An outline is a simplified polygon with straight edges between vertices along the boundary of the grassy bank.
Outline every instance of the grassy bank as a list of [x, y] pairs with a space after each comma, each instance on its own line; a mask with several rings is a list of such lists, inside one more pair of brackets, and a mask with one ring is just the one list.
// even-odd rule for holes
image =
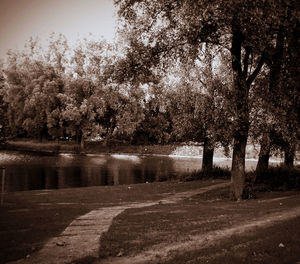
[[[99, 153], [102, 154], [117, 153], [128, 154], [145, 155], [149, 154], [166, 155], [182, 156], [197, 157], [201, 157], [203, 153], [203, 145], [196, 143], [178, 143], [159, 145], [132, 145], [119, 142], [114, 142], [106, 146], [100, 142], [93, 142], [89, 141], [85, 143], [85, 148], [81, 150], [80, 146], [73, 141], [47, 141], [41, 142], [34, 140], [10, 140], [0, 146], [0, 149], [23, 151], [51, 154], [62, 153], [91, 153], [95, 154]], [[248, 144], [246, 150], [246, 159], [252, 159], [257, 160], [260, 146]], [[231, 150], [226, 156], [223, 148], [220, 147], [215, 149], [214, 154], [214, 158], [229, 158], [233, 155]], [[282, 161], [280, 154], [271, 156], [271, 160], [275, 160], [278, 162]], [[297, 151], [296, 159], [299, 163], [299, 154]]]

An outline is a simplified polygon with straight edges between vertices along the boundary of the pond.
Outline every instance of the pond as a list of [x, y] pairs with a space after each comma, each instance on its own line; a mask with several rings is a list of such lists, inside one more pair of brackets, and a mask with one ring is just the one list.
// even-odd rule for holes
[[[41, 155], [29, 153], [8, 151], [0, 151], [0, 168], [5, 166], [5, 177], [3, 178], [1, 169], [1, 188], [4, 181], [4, 188], [6, 192], [44, 189], [53, 189], [94, 186], [107, 185], [132, 184], [177, 179], [184, 174], [201, 170], [202, 161], [200, 157], [184, 157], [153, 155], [140, 155], [142, 156], [113, 154], [109, 155], [93, 154], [69, 154], [47, 155]], [[215, 158], [213, 164], [223, 167], [231, 167], [231, 160], [224, 158]], [[246, 160], [247, 170], [255, 169], [256, 161], [252, 160]]]

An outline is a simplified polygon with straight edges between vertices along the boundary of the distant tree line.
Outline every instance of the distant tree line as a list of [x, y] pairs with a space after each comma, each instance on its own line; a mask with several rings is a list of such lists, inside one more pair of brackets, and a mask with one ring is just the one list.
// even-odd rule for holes
[[[187, 67], [183, 64], [170, 67], [166, 73], [159, 76], [151, 76], [152, 80], [146, 85], [141, 85], [135, 80], [122, 80], [130, 76], [127, 59], [116, 50], [114, 46], [103, 41], [84, 41], [71, 48], [63, 35], [52, 35], [47, 50], [40, 48], [38, 41], [30, 39], [23, 51], [9, 51], [1, 72], [1, 98], [2, 134], [11, 137], [25, 137], [39, 139], [55, 140], [72, 138], [83, 145], [86, 139], [100, 138], [106, 144], [113, 139], [135, 144], [162, 144], [172, 142], [185, 142], [189, 141], [202, 142], [214, 141], [229, 146], [228, 133], [230, 123], [228, 117], [227, 102], [223, 97], [223, 88], [230, 84], [220, 81], [219, 76], [214, 77], [212, 71], [212, 51], [207, 49], [203, 52], [206, 54], [201, 63]], [[209, 57], [210, 69], [206, 68], [205, 61]]]
[[231, 193], [235, 199], [241, 199], [245, 183], [245, 148], [249, 139], [261, 145], [257, 170], [263, 172], [268, 166], [271, 151], [280, 150], [284, 152], [286, 166], [293, 166], [299, 134], [299, 47], [299, 22], [297, 1], [219, 1], [196, 1], [186, 0], [178, 1], [116, 0], [120, 17], [119, 46], [100, 41], [84, 40], [71, 47], [63, 35], [51, 35], [48, 49], [42, 49], [37, 41], [31, 39], [23, 51], [10, 51], [1, 67], [0, 86], [0, 128], [3, 135], [55, 140], [62, 138], [73, 138], [84, 147], [84, 140], [99, 137], [105, 145], [114, 140], [136, 144], [158, 144], [193, 141], [204, 143], [203, 168], [207, 173], [211, 173], [214, 148], [220, 146], [233, 149], [232, 180]]

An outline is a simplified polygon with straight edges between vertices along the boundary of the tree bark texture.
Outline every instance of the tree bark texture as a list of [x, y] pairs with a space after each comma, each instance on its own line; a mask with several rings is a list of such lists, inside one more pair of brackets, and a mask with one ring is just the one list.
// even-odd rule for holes
[[231, 173], [231, 195], [233, 199], [238, 200], [242, 199], [243, 192], [245, 184], [245, 164], [246, 148], [248, 136], [249, 126], [249, 120], [248, 97], [248, 91], [246, 81], [236, 75], [235, 87], [238, 96], [236, 100], [237, 116], [236, 128], [235, 128], [233, 148], [232, 164]]
[[256, 169], [256, 176], [260, 177], [264, 171], [265, 172], [268, 168], [270, 155], [271, 144], [270, 141], [270, 137], [269, 132], [264, 132], [261, 142], [259, 157]]
[[205, 138], [204, 143], [203, 151], [202, 166], [202, 171], [204, 176], [206, 177], [210, 177], [212, 176], [213, 162], [214, 147], [212, 146], [207, 138]]
[[233, 81], [233, 89], [235, 93], [236, 120], [235, 125], [236, 126], [234, 135], [233, 152], [232, 160], [231, 177], [231, 197], [236, 200], [241, 200], [244, 188], [245, 182], [245, 157], [247, 140], [248, 136], [249, 122], [248, 95], [248, 87], [246, 79], [246, 72], [242, 72], [241, 59], [241, 54], [242, 44], [244, 40], [244, 37], [238, 25], [237, 26], [233, 20], [232, 30], [233, 32], [231, 53], [232, 59]]
[[241, 200], [242, 198], [245, 182], [245, 158], [247, 141], [248, 135], [247, 135], [240, 131], [237, 131], [237, 132], [234, 138], [233, 156], [232, 159], [231, 180], [231, 195], [233, 199], [237, 200]]

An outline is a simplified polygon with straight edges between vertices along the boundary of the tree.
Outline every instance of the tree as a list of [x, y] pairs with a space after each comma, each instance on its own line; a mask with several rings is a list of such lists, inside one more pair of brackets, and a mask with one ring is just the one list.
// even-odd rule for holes
[[58, 70], [55, 68], [56, 64], [52, 64], [44, 57], [44, 52], [39, 46], [37, 40], [30, 39], [22, 52], [9, 52], [5, 71], [6, 75], [6, 100], [9, 105], [8, 111], [9, 115], [10, 125], [15, 133], [18, 127], [26, 131], [27, 135], [41, 139], [49, 136], [49, 132], [58, 139], [59, 121], [59, 101], [57, 95], [63, 92], [63, 82], [61, 69]]
[[0, 141], [7, 137], [9, 133], [8, 122], [8, 118], [7, 114], [8, 104], [4, 101], [5, 91], [5, 80], [3, 64], [0, 61]]
[[[222, 76], [226, 71], [214, 65], [216, 61], [220, 61], [221, 52], [219, 52], [215, 49], [209, 49], [204, 45], [201, 56], [195, 63], [183, 64], [173, 73], [179, 81], [174, 81], [169, 84], [169, 94], [168, 99], [170, 106], [170, 111], [172, 123], [173, 134], [176, 140], [185, 141], [193, 141], [203, 143], [203, 151], [202, 170], [205, 175], [211, 176], [213, 165], [213, 159], [214, 147], [219, 146], [227, 147], [230, 143], [232, 135], [231, 131], [229, 115], [230, 105], [225, 94], [232, 80], [227, 80]], [[214, 60], [212, 55], [213, 51], [219, 56], [215, 55]]]
[[[232, 168], [231, 175], [231, 192], [234, 199], [241, 199], [243, 192], [245, 180], [245, 152], [249, 129], [249, 92], [265, 61], [267, 48], [273, 40], [273, 33], [277, 30], [279, 22], [277, 14], [283, 10], [278, 8], [278, 4], [271, 1], [249, 1], [245, 0], [235, 1], [210, 1], [202, 0], [196, 1], [188, 0], [176, 1], [172, 0], [166, 1], [148, 1], [116, 0], [115, 2], [119, 7], [119, 15], [124, 19], [124, 23], [131, 32], [131, 36], [135, 36], [139, 41], [139, 46], [143, 45], [147, 55], [143, 55], [144, 59], [140, 60], [141, 54], [133, 64], [136, 69], [146, 70], [140, 65], [146, 65], [148, 69], [157, 65], [162, 57], [184, 58], [185, 57], [196, 58], [201, 43], [210, 43], [227, 46], [230, 42], [231, 69], [233, 76], [233, 82], [232, 91], [234, 95], [233, 102], [235, 107], [234, 124]], [[135, 50], [136, 44], [131, 48]]]
[[299, 50], [296, 48], [299, 37], [299, 19], [297, 16], [297, 11], [299, 8], [294, 1], [280, 1], [278, 5], [280, 12], [278, 27], [275, 35], [274, 42], [269, 46], [266, 61], [267, 71], [264, 83], [262, 85], [268, 88], [263, 90], [259, 89], [261, 105], [261, 109], [266, 113], [263, 119], [269, 121], [261, 123], [262, 127], [261, 146], [257, 168], [257, 174], [260, 174], [267, 169], [271, 148], [278, 148], [285, 153], [285, 164], [290, 167], [293, 166], [293, 158], [299, 135], [299, 92], [297, 86], [299, 79], [299, 72], [296, 61], [299, 61]]
[[4, 70], [5, 76], [6, 76], [5, 80], [4, 95], [4, 100], [8, 105], [7, 113], [8, 117], [8, 121], [11, 133], [11, 136], [21, 135], [25, 133], [22, 124], [23, 126], [24, 117], [23, 113], [25, 98], [24, 88], [25, 84], [25, 75], [21, 68], [22, 66], [20, 62], [20, 58], [22, 57], [20, 52], [16, 52], [8, 51], [7, 61]]

